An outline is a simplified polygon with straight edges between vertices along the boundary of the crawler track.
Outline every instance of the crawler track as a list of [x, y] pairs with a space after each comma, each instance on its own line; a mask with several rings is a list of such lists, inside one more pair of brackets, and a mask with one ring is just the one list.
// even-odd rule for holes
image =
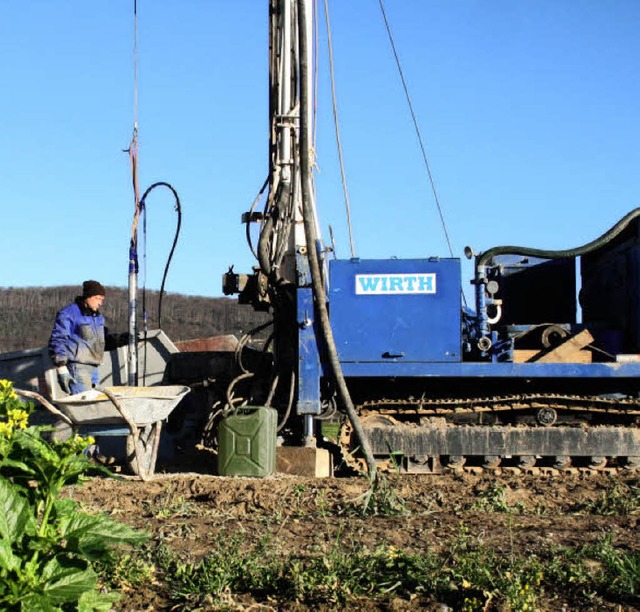
[[[516, 394], [496, 397], [431, 399], [426, 397], [403, 399], [381, 399], [362, 403], [357, 410], [380, 470], [422, 473], [440, 473], [448, 470], [474, 472], [526, 474], [597, 473], [636, 470], [640, 468], [640, 399], [558, 394]], [[345, 464], [362, 473], [366, 467], [353, 436], [350, 423], [346, 419], [341, 428], [339, 442]]]

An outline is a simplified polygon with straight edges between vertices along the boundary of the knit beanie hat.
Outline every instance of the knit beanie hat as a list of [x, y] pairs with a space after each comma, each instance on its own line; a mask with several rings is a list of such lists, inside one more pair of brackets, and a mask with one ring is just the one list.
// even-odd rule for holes
[[83, 293], [82, 297], [86, 299], [96, 295], [100, 295], [104, 296], [106, 293], [105, 289], [103, 285], [97, 281], [93, 280], [88, 280], [83, 282]]

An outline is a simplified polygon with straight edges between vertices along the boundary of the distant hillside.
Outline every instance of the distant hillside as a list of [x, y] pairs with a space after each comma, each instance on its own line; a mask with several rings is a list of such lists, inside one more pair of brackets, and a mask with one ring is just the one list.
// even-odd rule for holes
[[[239, 337], [269, 318], [265, 313], [255, 313], [251, 307], [240, 305], [232, 298], [207, 298], [164, 293], [162, 301], [161, 326], [158, 322], [159, 291], [140, 292], [138, 306], [139, 329], [142, 329], [142, 308], [143, 296], [148, 319], [147, 329], [162, 328], [173, 342], [223, 334], [233, 334]], [[0, 288], [0, 353], [40, 347], [47, 344], [57, 311], [74, 300], [81, 288], [74, 286], [57, 286], [59, 287]], [[128, 290], [123, 288], [107, 287], [107, 298], [102, 308], [109, 330], [113, 332], [128, 332]]]

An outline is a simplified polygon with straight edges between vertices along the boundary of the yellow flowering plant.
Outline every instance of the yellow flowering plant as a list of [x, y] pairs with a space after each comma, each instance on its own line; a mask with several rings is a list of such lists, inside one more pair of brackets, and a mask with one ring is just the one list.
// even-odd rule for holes
[[11, 439], [14, 429], [26, 429], [28, 418], [33, 410], [33, 406], [31, 403], [23, 404], [14, 390], [11, 382], [6, 380], [0, 379], [0, 437]]
[[111, 476], [109, 471], [92, 463], [85, 453], [87, 447], [94, 443], [94, 439], [75, 436], [64, 442], [49, 442], [42, 436], [51, 427], [29, 425], [29, 418], [35, 408], [31, 403], [22, 403], [9, 380], [0, 380], [0, 610], [45, 610], [53, 612], [67, 610], [109, 610], [118, 595], [98, 592], [97, 575], [92, 566], [93, 562], [109, 558], [114, 545], [144, 541], [148, 537], [104, 515], [91, 515], [81, 510], [73, 499], [60, 499], [63, 487], [81, 483], [97, 472]]

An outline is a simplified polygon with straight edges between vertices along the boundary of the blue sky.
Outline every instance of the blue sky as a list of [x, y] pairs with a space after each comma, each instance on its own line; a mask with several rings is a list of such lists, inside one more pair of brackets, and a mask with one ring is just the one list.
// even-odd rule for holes
[[[428, 155], [456, 257], [467, 244], [480, 251], [503, 243], [559, 250], [583, 245], [605, 231], [640, 202], [640, 8], [638, 0], [385, 0], [385, 6]], [[72, 285], [94, 277], [104, 284], [126, 287], [133, 201], [127, 149], [133, 126], [133, 0], [1, 0], [0, 193], [3, 204], [0, 287]], [[181, 196], [182, 229], [165, 290], [190, 295], [221, 296], [221, 275], [234, 263], [236, 272], [250, 271], [253, 262], [240, 221], [266, 177], [268, 162], [268, 0], [138, 0], [139, 179], [141, 191], [159, 179], [171, 183]], [[361, 258], [424, 257], [449, 254], [377, 0], [330, 0], [338, 105], [356, 252]], [[317, 198], [323, 235], [332, 227], [339, 257], [349, 257], [350, 251], [331, 109], [324, 15], [321, 9]], [[169, 190], [156, 190], [148, 199], [146, 258], [142, 263], [140, 283], [159, 290], [177, 219]], [[472, 270], [464, 263], [464, 285]]]

